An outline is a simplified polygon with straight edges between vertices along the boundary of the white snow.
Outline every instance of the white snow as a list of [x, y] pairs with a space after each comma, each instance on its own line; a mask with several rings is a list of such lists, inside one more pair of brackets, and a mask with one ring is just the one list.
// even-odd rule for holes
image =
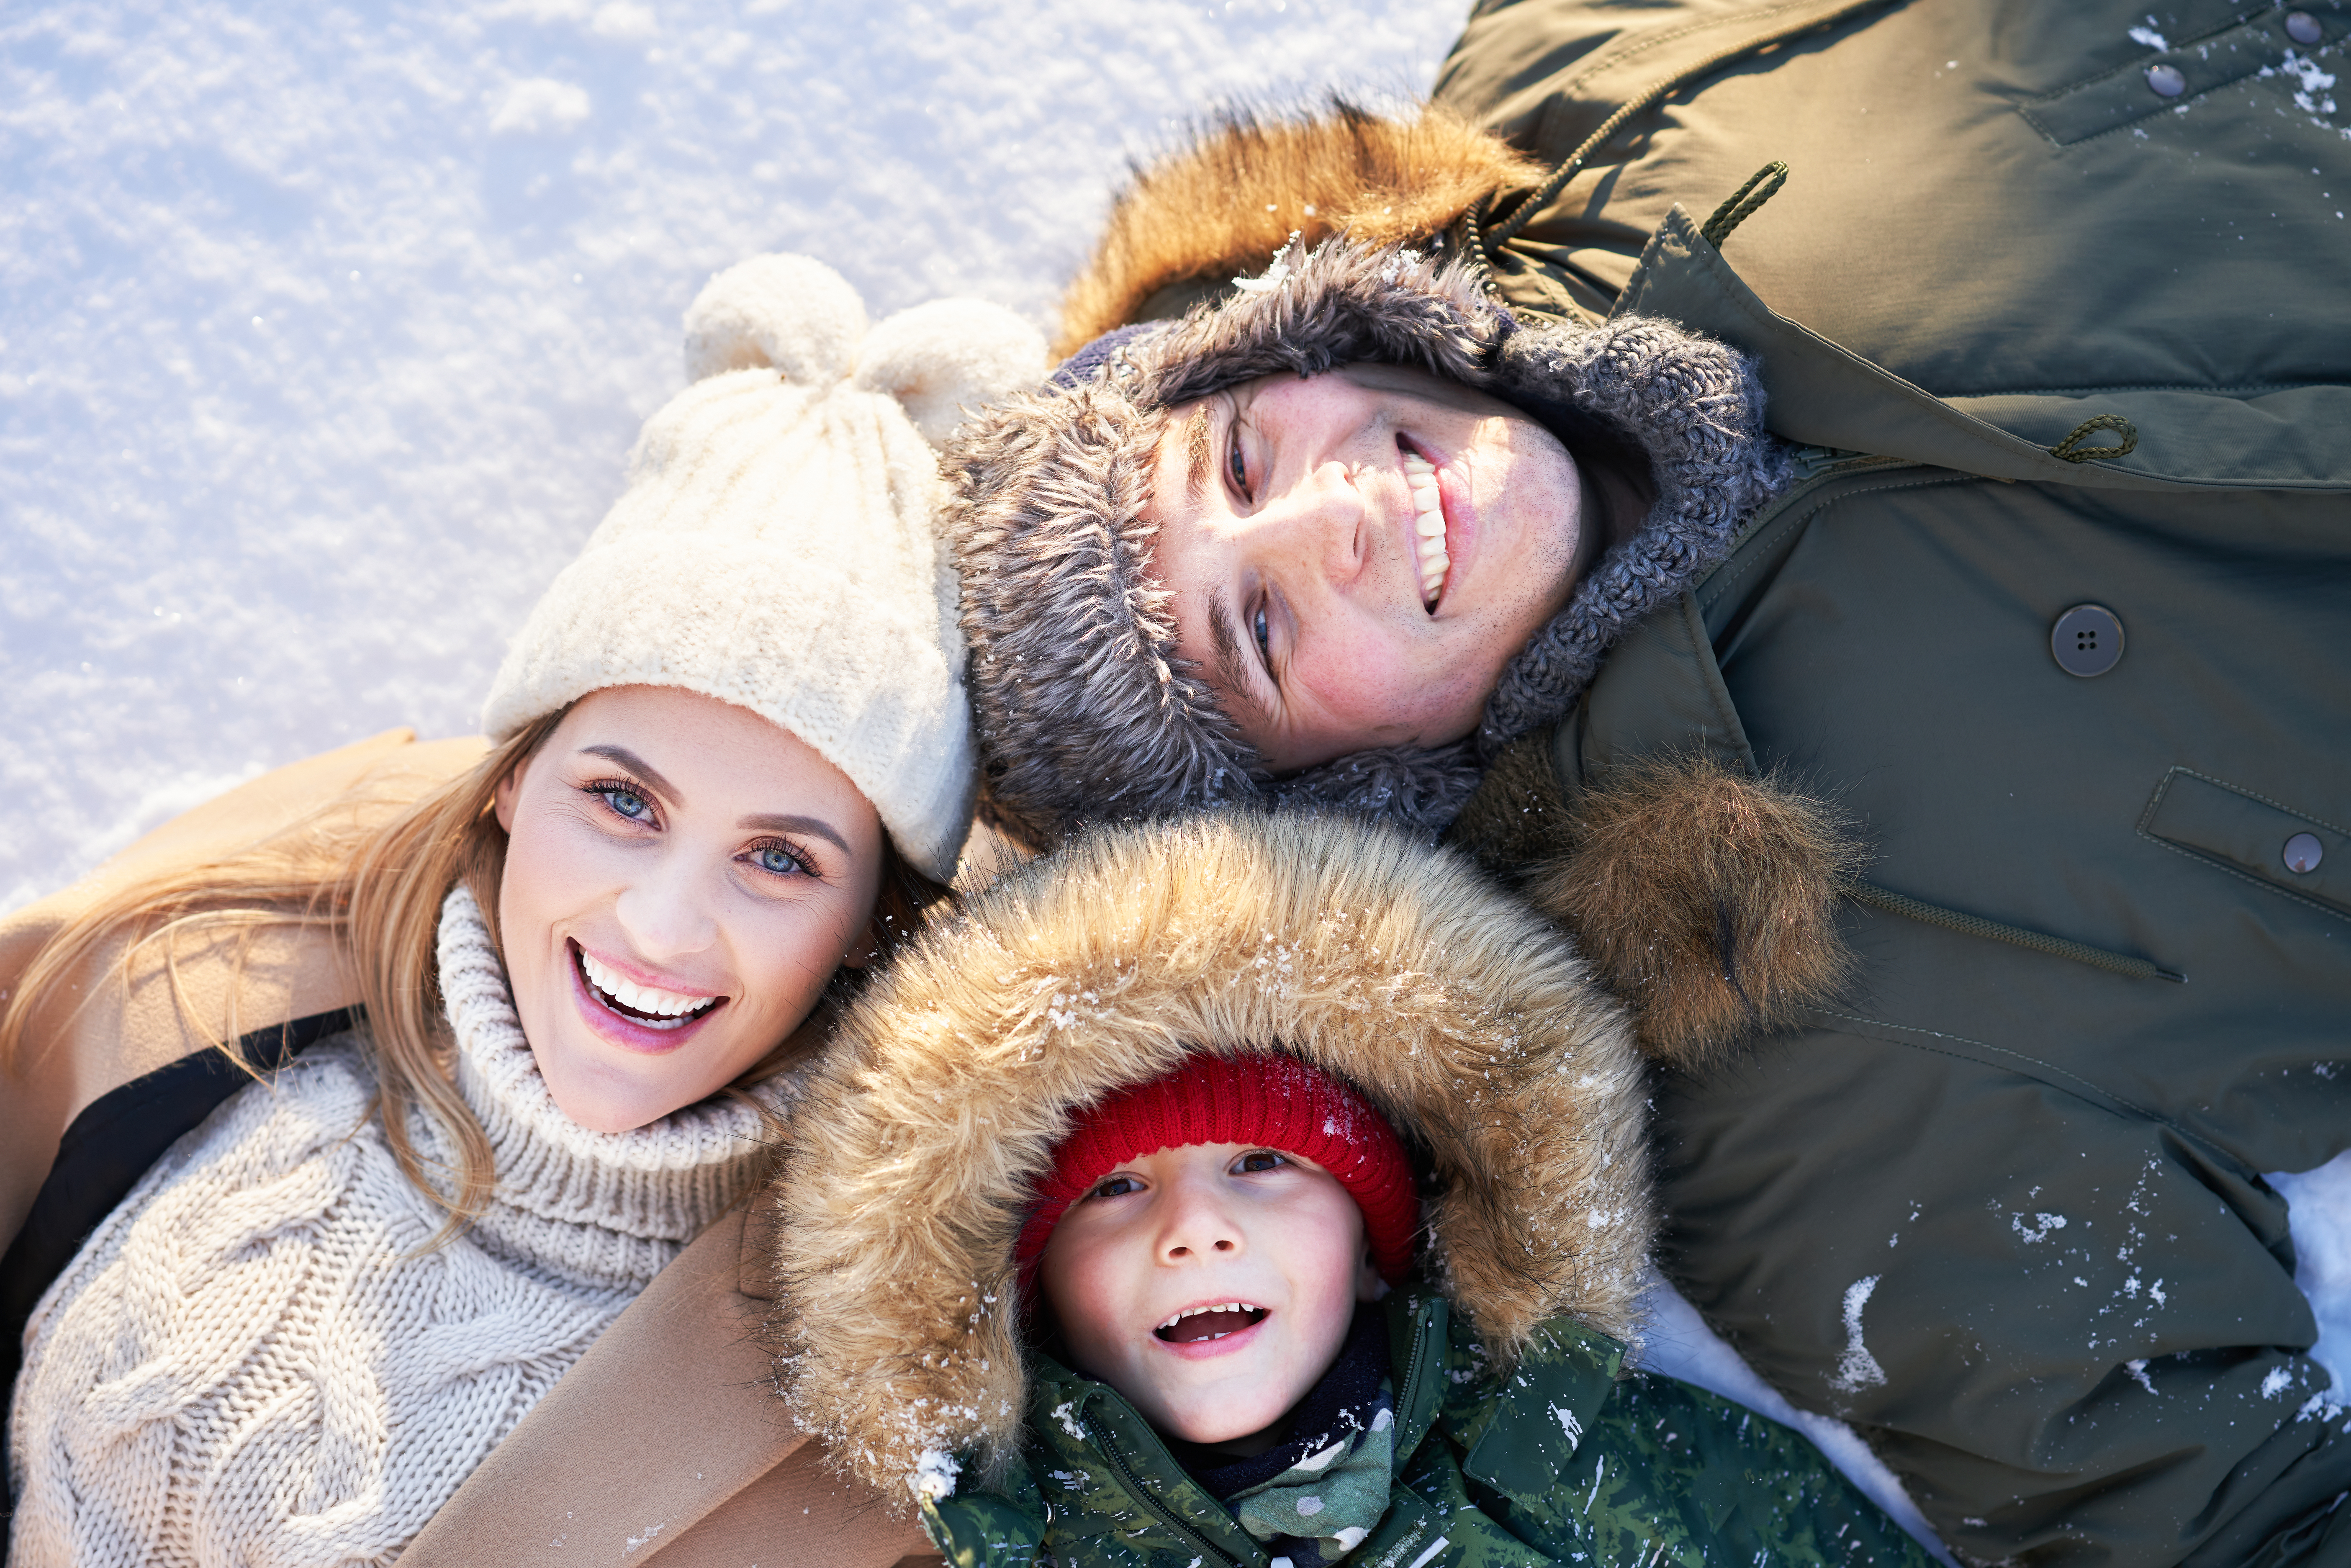
[[2306, 1174], [2273, 1174], [2266, 1178], [2290, 1203], [2290, 1228], [2296, 1252], [2296, 1281], [2311, 1301], [2320, 1334], [2309, 1354], [2332, 1375], [2332, 1386], [2321, 1396], [2330, 1408], [2351, 1402], [2351, 1151]]
[[254, 0], [48, 0], [0, 12], [0, 787], [13, 809], [0, 848], [0, 911], [58, 887], [147, 829], [252, 773], [402, 723], [431, 736], [470, 732], [505, 639], [610, 504], [640, 422], [681, 385], [679, 318], [711, 272], [764, 249], [806, 250], [842, 271], [877, 315], [955, 292], [997, 299], [1044, 324], [1129, 163], [1214, 105], [1353, 89], [1384, 101], [1427, 91], [1468, 0], [882, 0], [851, 6], [808, 0], [469, 0], [264, 5]]
[[1840, 1358], [1838, 1371], [1832, 1386], [1851, 1394], [1864, 1387], [1883, 1385], [1886, 1376], [1864, 1341], [1863, 1312], [1882, 1276], [1871, 1275], [1854, 1281], [1844, 1293], [1842, 1319], [1848, 1336], [1848, 1345]]
[[954, 1495], [960, 1474], [960, 1464], [951, 1456], [938, 1449], [927, 1449], [919, 1455], [909, 1485], [919, 1500], [934, 1501]]
[[[1842, 1473], [1941, 1562], [1957, 1565], [1896, 1476], [1844, 1422], [1797, 1408], [1759, 1375], [1729, 1344], [1714, 1333], [1693, 1306], [1668, 1281], [1656, 1277], [1641, 1299], [1646, 1316], [1639, 1364], [1647, 1370], [1692, 1383], [1804, 1434]], [[1858, 1343], [1859, 1305], [1849, 1290], [1845, 1319]], [[1864, 1302], [1878, 1276], [1855, 1284]]]

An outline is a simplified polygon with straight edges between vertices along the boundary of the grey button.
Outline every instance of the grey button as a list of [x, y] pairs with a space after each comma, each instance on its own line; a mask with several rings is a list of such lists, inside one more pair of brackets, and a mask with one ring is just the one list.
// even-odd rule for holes
[[2323, 26], [2316, 18], [2305, 11], [2296, 10], [2287, 13], [2283, 20], [2285, 29], [2290, 38], [2300, 45], [2310, 46], [2319, 43], [2324, 36]]
[[2124, 651], [2124, 628], [2116, 614], [2100, 605], [2087, 603], [2073, 607], [2061, 614], [2051, 632], [2051, 648], [2058, 664], [2069, 674], [2085, 678], [2102, 675], [2116, 665]]
[[2177, 67], [2168, 64], [2158, 64], [2147, 68], [2146, 76], [2148, 86], [2158, 97], [2176, 98], [2185, 91], [2187, 84], [2184, 75]]
[[2287, 869], [2295, 873], [2306, 873], [2316, 870], [2324, 857], [2324, 848], [2319, 839], [2312, 833], [2303, 832], [2290, 837], [2284, 844], [2282, 858]]

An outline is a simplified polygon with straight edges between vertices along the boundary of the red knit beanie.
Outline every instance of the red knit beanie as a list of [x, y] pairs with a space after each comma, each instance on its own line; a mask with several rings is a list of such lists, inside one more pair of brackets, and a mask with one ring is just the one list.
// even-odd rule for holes
[[1019, 1236], [1015, 1255], [1024, 1281], [1030, 1279], [1053, 1229], [1071, 1204], [1119, 1164], [1162, 1150], [1205, 1144], [1244, 1144], [1302, 1156], [1326, 1170], [1347, 1190], [1362, 1212], [1374, 1268], [1390, 1283], [1401, 1282], [1409, 1266], [1418, 1218], [1417, 1196], [1408, 1159], [1395, 1131], [1383, 1116], [1347, 1085], [1296, 1058], [1266, 1052], [1229, 1057], [1202, 1052], [1159, 1079], [1113, 1093], [1076, 1113], [1071, 1129], [1057, 1149], [1052, 1167], [1035, 1183], [1040, 1200]]

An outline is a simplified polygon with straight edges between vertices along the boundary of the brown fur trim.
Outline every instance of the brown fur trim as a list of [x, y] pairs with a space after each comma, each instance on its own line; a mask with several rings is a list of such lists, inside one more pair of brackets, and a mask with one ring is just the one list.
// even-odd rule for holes
[[1571, 848], [1535, 868], [1525, 882], [1531, 900], [1566, 926], [1605, 982], [1635, 1012], [1641, 1048], [1652, 1057], [1684, 1070], [1706, 1065], [1740, 1040], [1788, 1026], [1801, 1009], [1832, 998], [1849, 978], [1852, 957], [1834, 924], [1838, 903], [1860, 860], [1846, 827], [1830, 808], [1770, 779], [1757, 779], [1704, 758], [1648, 763], [1613, 773], [1572, 804]]
[[1643, 1070], [1626, 1023], [1553, 929], [1456, 856], [1337, 817], [1227, 811], [1091, 834], [1015, 873], [921, 939], [858, 1003], [798, 1107], [775, 1205], [782, 1379], [799, 1420], [831, 1441], [844, 1466], [902, 1500], [924, 1454], [970, 1455], [989, 1474], [1017, 1451], [1027, 1391], [1014, 1245], [1032, 1189], [1079, 1107], [1176, 1068], [1189, 1051], [1285, 1049], [1351, 1082], [1429, 1156], [1435, 1195], [1426, 1208], [1426, 1266], [1505, 1364], [1542, 1320], [1563, 1312], [1628, 1338], [1655, 1222], [1646, 1169]]
[[1307, 246], [1337, 233], [1377, 247], [1419, 241], [1443, 231], [1479, 200], [1499, 190], [1540, 183], [1545, 170], [1447, 110], [1425, 105], [1407, 120], [1385, 119], [1341, 100], [1312, 119], [1261, 119], [1244, 112], [1225, 116], [1191, 146], [1138, 169], [1115, 203], [1092, 256], [1064, 294], [1053, 357], [1062, 360], [1102, 332], [1134, 320], [1146, 299], [1168, 285], [1196, 280], [1220, 285], [1235, 275], [1257, 275], [1296, 231]]

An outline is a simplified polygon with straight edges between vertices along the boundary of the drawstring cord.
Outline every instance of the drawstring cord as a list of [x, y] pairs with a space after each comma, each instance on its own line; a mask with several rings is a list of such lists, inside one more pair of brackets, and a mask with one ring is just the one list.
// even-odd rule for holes
[[1935, 905], [1862, 881], [1849, 885], [1846, 894], [1864, 905], [1969, 936], [1999, 941], [2137, 978], [2185, 983], [2185, 975], [2161, 967], [2149, 961]]

